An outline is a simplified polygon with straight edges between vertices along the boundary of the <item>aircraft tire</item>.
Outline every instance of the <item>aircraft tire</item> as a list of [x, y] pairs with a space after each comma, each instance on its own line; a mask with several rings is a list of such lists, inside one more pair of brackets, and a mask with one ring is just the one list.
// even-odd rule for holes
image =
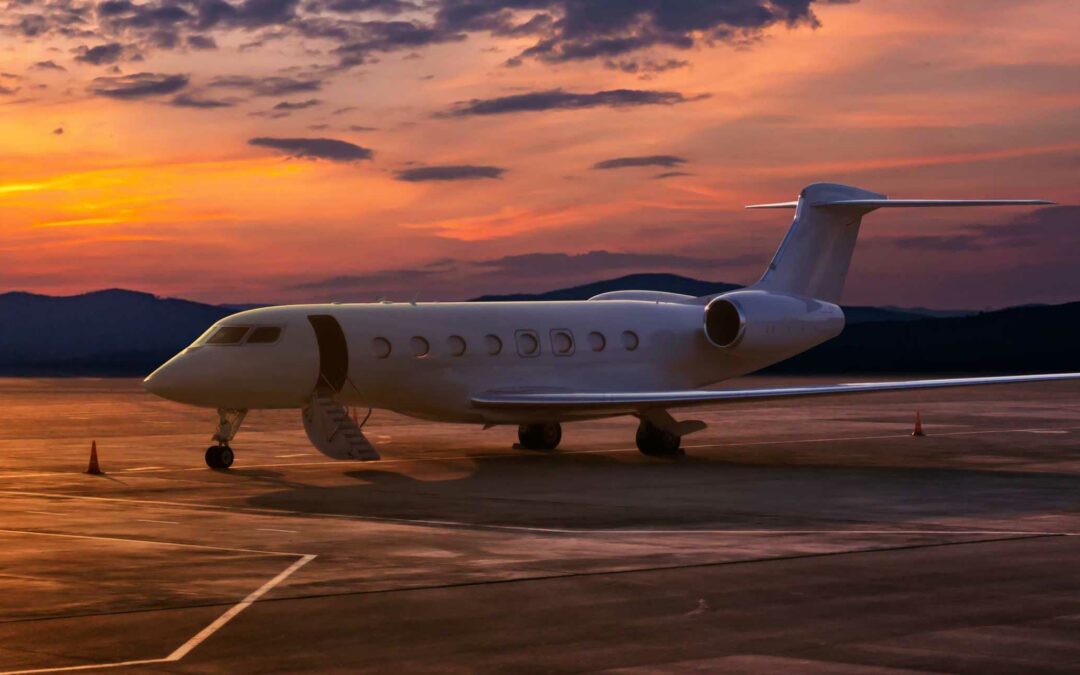
[[520, 425], [518, 432], [520, 446], [526, 449], [535, 450], [555, 450], [561, 441], [561, 425], [555, 422], [540, 424]]
[[668, 458], [677, 458], [684, 457], [685, 453], [681, 447], [681, 437], [677, 435], [659, 428], [649, 423], [644, 422], [639, 425], [636, 436], [636, 444], [640, 452], [646, 456]]
[[232, 450], [228, 445], [223, 446], [211, 446], [207, 448], [205, 455], [206, 465], [212, 469], [228, 469], [232, 464], [234, 460], [234, 454]]

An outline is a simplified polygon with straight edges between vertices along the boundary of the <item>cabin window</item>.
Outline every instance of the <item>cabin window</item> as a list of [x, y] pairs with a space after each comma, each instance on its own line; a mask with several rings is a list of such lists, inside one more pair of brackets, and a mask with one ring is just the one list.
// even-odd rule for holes
[[539, 338], [536, 332], [531, 330], [518, 330], [516, 334], [517, 347], [519, 355], [527, 357], [534, 357], [539, 355], [540, 351], [540, 343]]
[[276, 342], [280, 337], [283, 328], [277, 326], [260, 326], [254, 328], [246, 341], [247, 344], [267, 344]]
[[589, 345], [592, 350], [596, 352], [603, 351], [606, 346], [606, 339], [602, 333], [594, 331], [589, 334], [588, 339]]
[[639, 338], [635, 332], [627, 330], [622, 333], [622, 342], [626, 350], [633, 351], [637, 349], [639, 345]]
[[380, 359], [389, 357], [392, 351], [392, 346], [388, 339], [381, 337], [377, 337], [372, 340], [371, 346], [373, 354], [375, 357]]
[[491, 334], [485, 336], [485, 345], [488, 355], [497, 355], [501, 353], [503, 346], [501, 339], [498, 336]]
[[207, 344], [223, 345], [230, 344], [239, 344], [247, 333], [249, 328], [245, 326], [222, 326], [207, 340]]
[[425, 338], [418, 336], [411, 337], [410, 344], [411, 348], [415, 356], [420, 357], [426, 356], [430, 351], [430, 346], [428, 342]]
[[453, 335], [447, 339], [447, 346], [451, 355], [456, 356], [462, 356], [466, 351], [467, 346], [465, 340], [461, 336]]
[[574, 342], [572, 334], [569, 330], [563, 329], [556, 329], [551, 331], [550, 335], [551, 339], [551, 348], [553, 353], [558, 356], [571, 356], [574, 352]]

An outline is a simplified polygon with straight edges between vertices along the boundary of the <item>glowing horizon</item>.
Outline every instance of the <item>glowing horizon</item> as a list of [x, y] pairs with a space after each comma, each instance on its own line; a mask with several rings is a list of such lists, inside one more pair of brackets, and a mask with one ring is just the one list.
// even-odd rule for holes
[[[580, 26], [564, 1], [486, 2], [233, 2], [222, 18], [207, 19], [210, 0], [163, 0], [139, 4], [118, 0], [40, 0], [9, 5], [0, 32], [6, 62], [0, 80], [0, 227], [0, 289], [68, 294], [115, 286], [212, 302], [363, 300], [380, 295], [444, 298], [546, 290], [638, 271], [668, 271], [716, 281], [751, 283], [760, 273], [788, 226], [786, 214], [743, 212], [743, 204], [791, 199], [806, 182], [848, 182], [897, 197], [1047, 198], [1063, 206], [1048, 209], [876, 214], [865, 222], [844, 302], [970, 308], [1080, 299], [1076, 254], [1080, 186], [1074, 178], [1080, 155], [1080, 7], [1066, 0], [919, 2], [869, 0], [851, 3], [748, 1], [726, 8], [727, 18], [644, 9], [630, 22], [598, 12]], [[464, 18], [450, 10], [482, 7], [492, 11]]]

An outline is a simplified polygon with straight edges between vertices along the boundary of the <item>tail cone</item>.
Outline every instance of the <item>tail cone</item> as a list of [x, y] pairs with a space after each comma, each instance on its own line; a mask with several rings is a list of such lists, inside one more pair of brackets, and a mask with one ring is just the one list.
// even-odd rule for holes
[[922, 429], [921, 416], [919, 411], [916, 411], [915, 420], [915, 424], [914, 429], [911, 434], [914, 437], [921, 437], [926, 436]]
[[86, 473], [92, 475], [103, 475], [104, 472], [100, 469], [96, 447], [96, 441], [92, 441], [89, 465]]

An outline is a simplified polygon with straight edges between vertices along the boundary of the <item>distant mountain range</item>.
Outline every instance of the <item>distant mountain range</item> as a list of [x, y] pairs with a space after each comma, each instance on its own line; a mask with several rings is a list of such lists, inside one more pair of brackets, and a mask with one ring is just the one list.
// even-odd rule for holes
[[[1037, 372], [1080, 369], [1080, 302], [1053, 306], [1028, 306], [983, 313], [887, 307], [844, 307], [848, 325], [841, 336], [807, 353], [771, 368], [770, 373]], [[118, 376], [145, 375], [195, 339], [215, 321], [250, 305], [217, 306], [114, 288], [65, 298], [17, 292], [0, 295], [0, 375]], [[654, 290], [699, 296], [735, 290], [738, 286], [665, 274], [637, 274], [534, 295], [483, 296], [476, 301], [511, 300], [578, 300], [614, 290]]]

